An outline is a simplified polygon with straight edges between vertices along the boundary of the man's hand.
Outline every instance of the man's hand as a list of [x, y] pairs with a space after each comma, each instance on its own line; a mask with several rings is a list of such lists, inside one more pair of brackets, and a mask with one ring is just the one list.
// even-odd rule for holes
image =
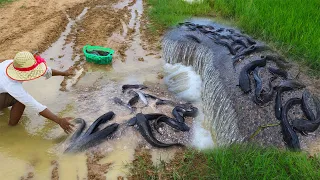
[[76, 74], [74, 72], [74, 67], [70, 67], [69, 69], [63, 72], [64, 76], [68, 76]]
[[72, 132], [74, 130], [71, 128], [75, 126], [69, 122], [69, 121], [73, 119], [74, 118], [68, 117], [64, 118], [59, 118], [59, 122], [58, 123], [63, 130], [68, 134]]

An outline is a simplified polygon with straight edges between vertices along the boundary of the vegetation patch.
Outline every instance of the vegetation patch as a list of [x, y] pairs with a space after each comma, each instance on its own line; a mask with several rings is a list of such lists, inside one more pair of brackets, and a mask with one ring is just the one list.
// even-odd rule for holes
[[295, 0], [267, 0], [269, 1], [261, 0], [250, 1], [244, 0], [204, 0], [191, 4], [182, 0], [170, 1], [172, 0], [147, 0], [149, 7], [149, 17], [152, 23], [149, 29], [154, 30], [164, 30], [186, 18], [199, 16], [204, 17], [214, 17], [216, 16], [225, 18], [232, 22], [247, 33], [258, 39], [271, 43], [284, 54], [310, 68], [315, 75], [319, 75], [320, 65], [320, 40], [319, 36], [320, 32], [319, 24], [320, 20], [320, 1], [316, 0], [305, 1]]
[[226, 147], [222, 147], [210, 150], [202, 151], [198, 151], [193, 149], [189, 149], [184, 151], [179, 151], [171, 161], [167, 162], [162, 161], [157, 165], [153, 165], [149, 151], [145, 149], [140, 149], [136, 151], [134, 163], [128, 165], [130, 170], [129, 179], [320, 179], [320, 160], [318, 157], [314, 157], [302, 152], [293, 152], [270, 147], [266, 148], [253, 145], [233, 145]]

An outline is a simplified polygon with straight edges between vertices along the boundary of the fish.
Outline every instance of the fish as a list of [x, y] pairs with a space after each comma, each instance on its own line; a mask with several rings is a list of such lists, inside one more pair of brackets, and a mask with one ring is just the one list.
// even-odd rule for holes
[[259, 97], [255, 96], [253, 97], [253, 101], [257, 104], [261, 106], [269, 102], [273, 99], [274, 93], [275, 92], [273, 87], [272, 84], [272, 80], [269, 80], [269, 90], [268, 92], [263, 89], [262, 89], [261, 93]]
[[284, 106], [283, 109], [280, 122], [282, 132], [283, 136], [283, 139], [288, 147], [291, 149], [295, 150], [299, 150], [300, 148], [300, 144], [299, 139], [296, 133], [291, 126], [287, 118], [287, 114], [288, 112], [294, 105], [301, 104], [302, 100], [299, 98], [292, 98], [288, 100]]
[[81, 138], [84, 138], [98, 131], [99, 130], [98, 127], [102, 124], [106, 123], [112, 119], [114, 118], [115, 114], [114, 112], [110, 111], [97, 118], [88, 129]]
[[222, 45], [228, 48], [229, 52], [233, 55], [237, 54], [236, 53], [235, 51], [229, 43], [225, 41], [221, 40], [215, 40], [214, 42], [217, 44]]
[[94, 54], [100, 56], [108, 56], [109, 54], [109, 52], [107, 52], [99, 50], [94, 50], [88, 51], [86, 48], [86, 52], [90, 54]]
[[152, 132], [151, 126], [150, 125], [148, 121], [144, 115], [145, 114], [139, 113], [136, 115], [137, 121], [138, 129], [140, 133], [145, 139], [148, 143], [155, 147], [162, 148], [166, 148], [174, 146], [185, 146], [179, 143], [174, 143], [168, 144], [158, 141], [154, 136]]
[[79, 138], [86, 126], [86, 123], [84, 119], [80, 118], [76, 118], [74, 121], [76, 122], [74, 123], [80, 124], [79, 128], [76, 130], [70, 138], [69, 140], [72, 144], [74, 142]]
[[101, 143], [111, 137], [111, 135], [115, 133], [117, 130], [120, 124], [114, 123], [110, 125], [101, 130], [89, 135], [89, 136], [86, 137], [81, 139], [80, 141], [75, 142], [73, 146], [69, 147], [65, 150], [65, 153], [74, 153], [83, 151], [87, 149], [95, 146]]
[[179, 107], [175, 107], [172, 111], [172, 115], [175, 117], [178, 122], [185, 122], [185, 120], [183, 116], [184, 109], [183, 111], [183, 109]]
[[130, 110], [132, 114], [136, 109], [136, 108], [131, 106], [130, 104], [132, 104], [138, 100], [136, 100], [138, 96], [139, 99], [138, 95], [136, 98], [135, 96], [133, 100], [133, 97], [130, 101], [129, 99], [129, 103], [127, 104], [121, 100], [122, 99], [116, 97], [114, 98], [113, 99], [114, 103], [118, 104], [119, 105], [124, 106]]
[[153, 125], [154, 125], [154, 129], [160, 134], [161, 134], [159, 131], [159, 124], [163, 122], [164, 123], [165, 123], [171, 127], [177, 130], [179, 130], [183, 132], [191, 130], [190, 129], [184, 122], [180, 122], [174, 119], [164, 115], [165, 116], [161, 116], [157, 119], [156, 120]]
[[258, 99], [259, 98], [262, 91], [262, 81], [259, 75], [259, 67], [256, 67], [253, 72], [253, 76], [255, 81], [255, 95]]
[[145, 96], [142, 92], [138, 91], [134, 91], [138, 96], [141, 101], [147, 106], [148, 104], [148, 102]]
[[[303, 134], [307, 134], [309, 132], [313, 132], [318, 129], [318, 128], [320, 124], [320, 101], [318, 97], [314, 96], [313, 97], [314, 105], [315, 105], [317, 113], [313, 120], [311, 116], [311, 118], [307, 120], [301, 119], [296, 119], [292, 121], [292, 125], [294, 129]], [[303, 98], [306, 98], [303, 96], [308, 96], [308, 93], [304, 93], [308, 91], [305, 91], [303, 94], [302, 101], [301, 105], [302, 104], [306, 103], [307, 105], [307, 102], [304, 102]], [[311, 111], [310, 107], [306, 107], [302, 108], [305, 114], [306, 109], [308, 109]], [[306, 114], [305, 115], [308, 117]]]
[[179, 103], [174, 102], [170, 100], [165, 100], [159, 99], [156, 101], [156, 105], [163, 105], [168, 104], [174, 106], [175, 106]]
[[246, 35], [237, 33], [234, 33], [234, 36], [240, 37], [244, 37], [247, 41], [248, 43], [252, 45], [256, 44], [256, 42], [250, 37]]
[[199, 40], [196, 36], [188, 34], [184, 36], [186, 37], [186, 38], [193, 41], [197, 43], [201, 43], [200, 38]]
[[269, 60], [274, 62], [274, 64], [275, 62], [277, 66], [283, 69], [285, 69], [289, 67], [290, 67], [290, 64], [289, 66], [287, 61], [285, 61], [284, 57], [277, 55], [266, 55], [266, 58], [268, 62]]
[[281, 94], [286, 91], [296, 90], [301, 89], [305, 87], [303, 84], [295, 80], [285, 80], [287, 81], [282, 81], [279, 86], [276, 87], [276, 92], [275, 109], [275, 115], [278, 120], [281, 120], [282, 103]]
[[240, 73], [239, 78], [239, 85], [241, 90], [245, 93], [249, 93], [251, 91], [251, 87], [250, 82], [249, 73], [255, 69], [257, 67], [262, 67], [266, 65], [266, 60], [263, 55], [261, 58], [261, 59], [250, 62], [250, 63], [243, 67]]
[[[249, 46], [242, 40], [244, 39], [239, 39], [241, 38], [237, 39], [233, 39], [233, 43], [232, 41], [231, 45], [239, 44], [246, 48]], [[230, 36], [232, 37], [231, 34]]]
[[317, 119], [313, 121], [308, 120], [304, 119], [296, 119], [292, 121], [292, 125], [293, 129], [294, 129], [302, 134], [307, 134], [305, 133], [313, 132], [318, 129], [318, 128], [320, 124], [320, 119]]
[[308, 120], [313, 121], [316, 119], [314, 113], [313, 113], [311, 108], [308, 103], [308, 99], [310, 98], [310, 94], [309, 92], [305, 90], [302, 95], [302, 99], [301, 108], [303, 111]]
[[270, 67], [268, 67], [269, 72], [275, 75], [277, 75], [283, 77], [284, 79], [288, 79], [288, 72], [284, 70]]
[[238, 57], [245, 56], [246, 56], [250, 54], [255, 52], [258, 53], [256, 52], [261, 52], [266, 50], [270, 50], [270, 47], [263, 45], [253, 45], [245, 49], [241, 52], [237, 54], [231, 59], [236, 60], [240, 58]]
[[[147, 120], [150, 121], [154, 120], [162, 116], [163, 116], [163, 114], [157, 113], [152, 113], [150, 114], [144, 114]], [[135, 115], [134, 117], [133, 117], [127, 121], [127, 124], [128, 126], [132, 126], [136, 125], [137, 119]]]
[[132, 85], [126, 84], [122, 86], [122, 90], [123, 94], [127, 89], [147, 89], [147, 87], [143, 85], [139, 84], [134, 84]]

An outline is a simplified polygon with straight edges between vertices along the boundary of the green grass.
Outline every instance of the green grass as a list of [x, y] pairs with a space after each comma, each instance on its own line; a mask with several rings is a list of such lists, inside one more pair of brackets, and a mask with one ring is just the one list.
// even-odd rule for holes
[[0, 7], [1, 7], [6, 3], [14, 1], [12, 0], [0, 0]]
[[165, 29], [175, 24], [180, 21], [193, 16], [211, 16], [214, 14], [230, 21], [250, 35], [257, 39], [271, 43], [284, 54], [291, 57], [314, 70], [319, 76], [320, 64], [320, 30], [319, 26], [320, 18], [320, 0], [314, 0], [305, 1], [301, 0], [204, 0], [200, 3], [190, 4], [181, 0], [171, 1], [173, 0], [146, 0], [151, 7], [148, 14], [152, 23], [150, 29], [157, 30]]
[[160, 177], [164, 179], [251, 179], [320, 179], [320, 159], [317, 157], [311, 157], [306, 154], [307, 153], [286, 151], [273, 148], [264, 148], [252, 145], [231, 145], [233, 146], [219, 148], [200, 152], [190, 149], [174, 158], [172, 161], [167, 163], [163, 162], [157, 166], [147, 163], [141, 157], [132, 168], [130, 174], [143, 174], [143, 176], [132, 178], [133, 179], [160, 179]]
[[207, 16], [212, 15], [213, 10], [212, 7], [212, 2], [211, 5], [208, 1], [201, 3], [197, 3], [191, 4], [187, 3], [182, 0], [148, 0], [147, 3], [152, 7], [149, 10], [148, 14], [154, 25], [150, 28], [161, 29], [165, 29], [175, 24], [180, 21], [193, 16]]
[[320, 0], [314, 0], [305, 1], [301, 0], [224, 0], [214, 0], [214, 9], [218, 11], [222, 17], [233, 18], [237, 25], [243, 29], [248, 33], [251, 34], [260, 39], [276, 43], [278, 48], [280, 48], [295, 59], [303, 62], [308, 66], [315, 70], [320, 70], [320, 37], [319, 39], [320, 31], [319, 25], [320, 19]]

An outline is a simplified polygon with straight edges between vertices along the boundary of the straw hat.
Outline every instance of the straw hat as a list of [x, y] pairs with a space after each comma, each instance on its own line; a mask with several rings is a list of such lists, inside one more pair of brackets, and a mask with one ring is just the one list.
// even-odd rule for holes
[[40, 77], [46, 72], [47, 68], [45, 60], [43, 59], [39, 56], [35, 56], [29, 52], [20, 52], [15, 55], [13, 62], [9, 64], [6, 70], [6, 73], [11, 79], [19, 81], [26, 81], [35, 79]]

